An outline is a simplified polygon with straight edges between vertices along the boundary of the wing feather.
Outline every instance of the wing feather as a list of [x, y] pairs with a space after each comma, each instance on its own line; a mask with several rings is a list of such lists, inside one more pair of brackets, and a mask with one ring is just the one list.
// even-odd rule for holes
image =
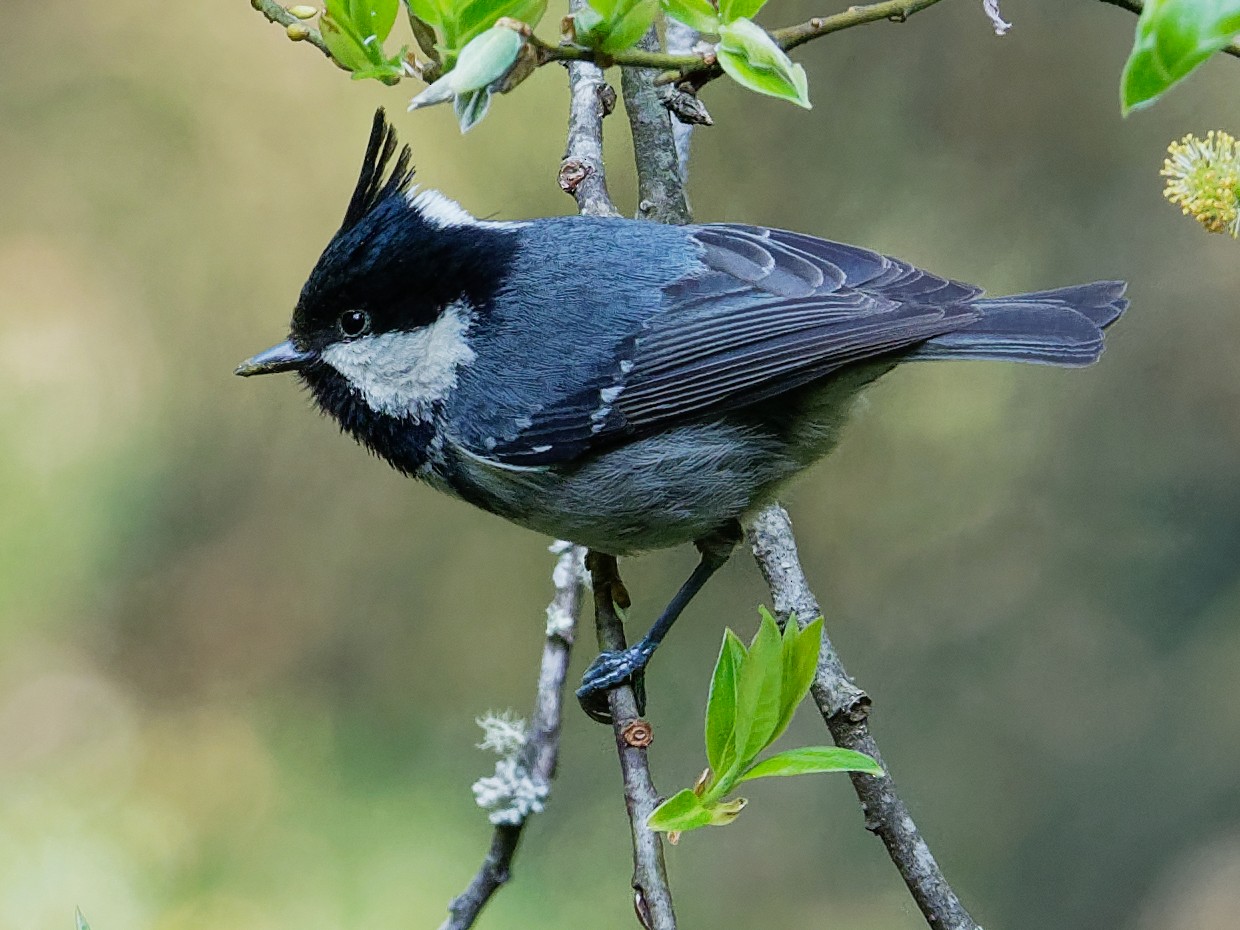
[[486, 453], [500, 463], [526, 466], [562, 464], [598, 447], [671, 427], [688, 419], [740, 409], [816, 380], [843, 366], [916, 345], [928, 339], [963, 328], [980, 316], [970, 302], [982, 292], [976, 287], [945, 279], [869, 250], [791, 232], [738, 225], [706, 225], [686, 229], [700, 251], [700, 269], [665, 287], [661, 309], [624, 343], [627, 355], [576, 393], [529, 415], [529, 426]]

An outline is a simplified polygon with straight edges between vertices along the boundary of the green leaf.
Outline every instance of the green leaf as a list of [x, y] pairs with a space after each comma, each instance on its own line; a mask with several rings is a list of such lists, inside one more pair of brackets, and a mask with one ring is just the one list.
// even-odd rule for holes
[[352, 72], [352, 80], [376, 79], [390, 84], [398, 82], [404, 74], [401, 56], [399, 56], [376, 66], [368, 65], [364, 68]]
[[769, 742], [773, 741], [786, 730], [797, 708], [808, 692], [816, 670], [821, 638], [822, 618], [818, 618], [801, 630], [798, 626], [795, 616], [790, 616], [786, 622], [782, 646], [782, 682], [779, 719]]
[[631, 47], [648, 31], [658, 13], [660, 0], [588, 0], [588, 4], [573, 14], [577, 39], [581, 43], [608, 53], [615, 53]]
[[647, 818], [647, 825], [650, 829], [663, 832], [692, 830], [712, 823], [712, 814], [703, 804], [700, 798], [690, 789], [684, 789], [659, 805]]
[[88, 925], [80, 909], [75, 909], [75, 918], [76, 930], [90, 930], [89, 923]]
[[491, 96], [490, 88], [485, 87], [457, 95], [454, 99], [454, 110], [457, 117], [461, 133], [466, 133], [484, 118], [489, 108]]
[[406, 0], [410, 15], [433, 27], [441, 27], [444, 19], [444, 12], [438, 0]]
[[352, 72], [360, 71], [370, 68], [373, 64], [350, 27], [344, 27], [333, 17], [325, 13], [320, 20], [321, 34], [326, 45], [333, 58], [341, 65]]
[[506, 17], [523, 22], [532, 27], [538, 24], [546, 10], [546, 0], [468, 0], [457, 12], [453, 48], [459, 48], [495, 25], [500, 18]]
[[587, 3], [572, 15], [577, 41], [585, 44], [589, 44], [593, 35], [598, 34], [604, 34], [603, 28], [606, 21], [603, 15]]
[[808, 99], [806, 75], [801, 65], [793, 63], [765, 31], [748, 19], [739, 19], [726, 23], [720, 30], [720, 41], [716, 50], [719, 63], [725, 72], [743, 86], [760, 93], [790, 101], [807, 109], [811, 106]]
[[731, 630], [726, 630], [711, 682], [707, 705], [705, 728], [705, 740], [708, 763], [715, 773], [723, 773], [727, 768], [736, 713], [737, 699], [737, 674], [745, 658], [745, 647]]
[[739, 19], [751, 19], [766, 4], [767, 0], [719, 0], [719, 18], [725, 23], [730, 23]]
[[737, 704], [734, 731], [735, 759], [733, 764], [745, 767], [769, 742], [769, 738], [779, 718], [782, 671], [782, 648], [780, 634], [774, 620], [765, 613], [737, 677]]
[[649, 30], [659, 12], [659, 0], [640, 0], [629, 5], [618, 17], [609, 24], [607, 35], [600, 45], [601, 50], [608, 53], [616, 53], [634, 46]]
[[720, 16], [709, 0], [663, 0], [662, 5], [664, 10], [668, 15], [701, 33], [708, 34], [717, 34], [720, 27]]
[[746, 781], [764, 777], [785, 776], [830, 772], [860, 772], [875, 776], [883, 776], [883, 770], [870, 756], [852, 750], [835, 747], [805, 747], [779, 753], [753, 765], [742, 775], [739, 781]]
[[399, 0], [353, 0], [354, 19], [365, 42], [371, 35], [381, 45], [389, 36], [393, 28], [399, 8]]
[[1240, 0], [1148, 0], [1137, 24], [1133, 49], [1125, 65], [1121, 83], [1121, 101], [1123, 113], [1152, 104], [1163, 93], [1236, 37], [1240, 30]]

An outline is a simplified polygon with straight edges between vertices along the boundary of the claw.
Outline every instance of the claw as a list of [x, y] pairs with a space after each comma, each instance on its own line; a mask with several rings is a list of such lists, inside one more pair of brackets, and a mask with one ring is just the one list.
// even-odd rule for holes
[[601, 723], [610, 724], [613, 720], [607, 698], [607, 692], [627, 682], [632, 684], [639, 715], [644, 714], [646, 701], [644, 678], [644, 670], [654, 649], [642, 641], [624, 651], [611, 651], [600, 653], [586, 671], [575, 694], [584, 711], [593, 719]]

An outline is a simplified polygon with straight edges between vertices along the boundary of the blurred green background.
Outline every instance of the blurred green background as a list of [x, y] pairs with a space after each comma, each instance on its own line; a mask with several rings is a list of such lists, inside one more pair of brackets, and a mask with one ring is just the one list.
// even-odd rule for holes
[[[413, 88], [351, 83], [308, 47], [291, 45], [243, 1], [6, 4], [0, 79], [0, 715], [0, 929], [69, 928], [77, 904], [97, 930], [434, 927], [479, 864], [490, 830], [468, 787], [491, 768], [472, 718], [489, 708], [528, 708], [550, 586], [547, 542], [398, 477], [313, 414], [292, 379], [236, 380], [234, 363], [282, 338], [299, 286], [345, 209], [375, 104], [386, 103], [414, 149], [420, 177], [481, 215], [514, 218], [572, 210], [555, 185], [567, 101], [562, 71], [546, 67], [462, 139], [448, 110], [403, 114]], [[1120, 120], [1116, 84], [1136, 19], [1089, 0], [1004, 0], [1013, 33], [996, 39], [977, 2], [945, 2], [902, 25], [869, 25], [803, 48], [815, 109], [808, 113], [719, 82], [704, 93], [718, 124], [696, 136], [691, 193], [698, 218], [775, 224], [877, 247], [1000, 293], [1122, 276], [1134, 303], [1097, 368], [1075, 372], [984, 364], [909, 366], [875, 387], [837, 454], [796, 485], [789, 501], [807, 566], [847, 665], [876, 698], [875, 731], [925, 834], [983, 926], [1012, 930], [1235, 928], [1240, 906], [1240, 246], [1205, 234], [1161, 200], [1158, 172], [1166, 143], [1188, 131], [1240, 128], [1240, 61], [1215, 60], [1151, 111]], [[841, 777], [760, 782], [735, 826], [688, 836], [668, 855], [683, 927], [915, 930], [923, 925]], [[561, 771], [549, 810], [530, 824], [515, 878], [484, 916], [481, 927], [631, 928], [630, 855], [611, 736], [574, 710], [566, 720]], [[686, 786], [703, 766], [700, 724], [707, 678], [725, 623], [749, 635], [765, 593], [752, 560], [740, 556], [697, 600], [652, 671], [653, 767], [662, 788]], [[695, 560], [688, 549], [627, 562], [637, 624], [660, 608]], [[631, 206], [626, 126], [609, 120], [613, 191]], [[780, 0], [765, 19], [789, 23], [838, 7]], [[824, 742], [820, 722], [803, 710], [787, 744]], [[594, 651], [582, 644], [574, 679]]]

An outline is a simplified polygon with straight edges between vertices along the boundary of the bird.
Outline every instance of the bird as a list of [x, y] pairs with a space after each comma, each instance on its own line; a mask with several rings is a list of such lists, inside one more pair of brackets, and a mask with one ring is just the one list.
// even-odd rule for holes
[[300, 292], [287, 340], [242, 362], [236, 375], [296, 372], [320, 409], [357, 441], [406, 475], [523, 527], [617, 557], [693, 543], [701, 554], [697, 566], [644, 636], [627, 649], [600, 653], [584, 674], [577, 696], [588, 715], [607, 722], [606, 691], [630, 681], [644, 700], [645, 666], [682, 611], [738, 544], [746, 516], [771, 502], [790, 480], [833, 449], [858, 392], [901, 363], [934, 360], [997, 360], [1081, 368], [1100, 358], [1106, 329], [1128, 308], [1123, 281], [1107, 281], [999, 297], [875, 251], [786, 230], [731, 223], [674, 226], [620, 218], [567, 216], [518, 221], [479, 220], [441, 193], [415, 185], [411, 154], [380, 108], [375, 115], [362, 167], [344, 217]]

